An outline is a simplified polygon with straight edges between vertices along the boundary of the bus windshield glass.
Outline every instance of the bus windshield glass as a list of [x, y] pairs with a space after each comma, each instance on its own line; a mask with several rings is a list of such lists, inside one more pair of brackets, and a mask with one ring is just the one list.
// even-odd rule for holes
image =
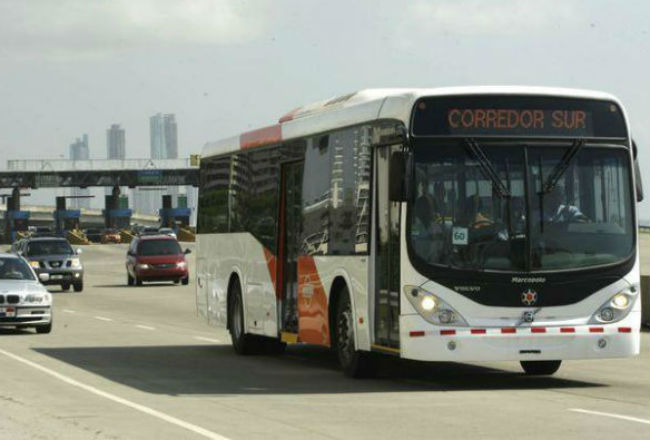
[[478, 142], [461, 139], [451, 140], [415, 139], [414, 144], [414, 195], [409, 207], [409, 238], [412, 255], [426, 265], [445, 266], [449, 268], [516, 272], [573, 269], [610, 264], [622, 261], [631, 255], [634, 245], [629, 158], [629, 153], [624, 146], [602, 146], [572, 142], [523, 144], [511, 142]]

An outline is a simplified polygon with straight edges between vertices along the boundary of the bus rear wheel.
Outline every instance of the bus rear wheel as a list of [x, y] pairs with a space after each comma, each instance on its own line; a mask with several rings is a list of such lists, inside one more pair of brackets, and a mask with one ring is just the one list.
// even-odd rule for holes
[[356, 378], [371, 377], [374, 373], [375, 366], [370, 353], [360, 351], [356, 350], [353, 325], [354, 325], [353, 313], [347, 287], [344, 287], [338, 298], [334, 323], [335, 348], [340, 365], [343, 371], [347, 376]]
[[230, 300], [228, 306], [228, 327], [231, 337], [233, 347], [236, 353], [242, 355], [252, 354], [257, 351], [257, 342], [254, 337], [245, 333], [244, 320], [244, 310], [241, 292], [241, 287], [238, 280], [234, 280], [231, 284], [230, 291]]
[[553, 360], [549, 361], [519, 361], [526, 375], [551, 375], [555, 373], [559, 368], [561, 364], [561, 360]]

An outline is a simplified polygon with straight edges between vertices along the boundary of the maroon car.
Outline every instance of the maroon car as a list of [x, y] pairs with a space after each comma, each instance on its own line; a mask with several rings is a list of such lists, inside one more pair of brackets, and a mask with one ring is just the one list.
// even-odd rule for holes
[[144, 282], [153, 281], [172, 281], [176, 283], [182, 282], [186, 286], [189, 282], [189, 273], [185, 254], [191, 253], [188, 248], [183, 252], [177, 240], [170, 236], [164, 235], [139, 236], [133, 239], [129, 247], [126, 264], [128, 285], [140, 285]]

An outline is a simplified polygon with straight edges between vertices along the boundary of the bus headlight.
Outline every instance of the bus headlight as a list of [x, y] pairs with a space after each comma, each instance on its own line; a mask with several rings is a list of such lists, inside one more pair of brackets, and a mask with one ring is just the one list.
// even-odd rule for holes
[[420, 303], [421, 307], [424, 311], [430, 312], [431, 311], [435, 308], [436, 304], [436, 302], [432, 295], [427, 295], [422, 298], [422, 299]]
[[444, 301], [432, 293], [425, 290], [417, 286], [409, 285], [404, 286], [404, 293], [408, 300], [423, 318], [429, 322], [438, 325], [468, 326], [466, 322], [459, 313]]
[[590, 323], [609, 323], [619, 321], [625, 317], [631, 310], [636, 298], [635, 294], [628, 292], [619, 292], [611, 298], [597, 310], [591, 318]]
[[626, 294], [622, 293], [618, 293], [613, 297], [611, 302], [613, 307], [620, 309], [624, 309], [628, 307], [630, 303], [630, 299], [629, 298]]

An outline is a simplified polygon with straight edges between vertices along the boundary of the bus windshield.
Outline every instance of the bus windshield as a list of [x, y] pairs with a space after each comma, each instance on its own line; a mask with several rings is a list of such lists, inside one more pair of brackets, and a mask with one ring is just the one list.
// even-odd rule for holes
[[409, 207], [409, 239], [413, 257], [428, 265], [445, 266], [449, 268], [516, 272], [573, 269], [616, 263], [629, 257], [633, 251], [634, 241], [629, 160], [629, 153], [624, 146], [606, 146], [567, 142], [521, 143], [488, 141], [479, 143], [465, 140], [416, 140], [414, 144], [414, 195]]

